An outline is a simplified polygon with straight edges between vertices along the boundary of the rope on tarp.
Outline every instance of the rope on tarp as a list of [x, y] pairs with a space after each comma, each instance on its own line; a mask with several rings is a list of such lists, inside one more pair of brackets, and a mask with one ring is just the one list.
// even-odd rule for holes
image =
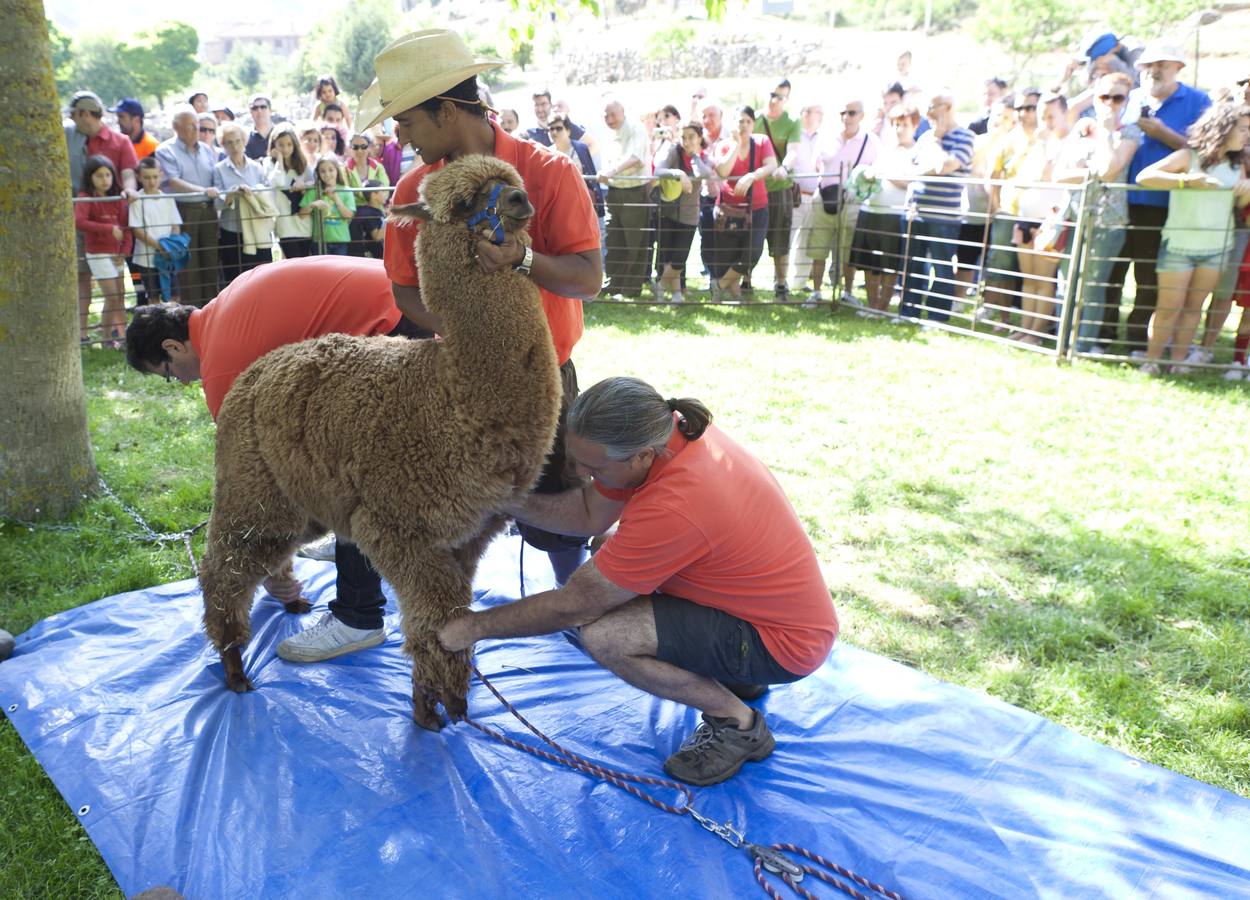
[[[900, 894], [875, 883], [811, 851], [790, 843], [781, 843], [765, 846], [746, 841], [744, 833], [728, 822], [718, 823], [694, 809], [694, 794], [688, 786], [667, 779], [624, 772], [602, 765], [570, 751], [546, 735], [526, 719], [473, 664], [472, 670], [506, 710], [555, 753], [512, 738], [467, 716], [464, 721], [484, 734], [508, 746], [600, 779], [616, 786], [660, 810], [679, 816], [687, 815], [704, 829], [747, 853], [754, 861], [755, 876], [764, 891], [775, 900], [781, 900], [781, 894], [766, 880], [765, 871], [776, 874], [792, 889], [807, 900], [819, 900], [799, 883], [807, 873], [858, 900], [872, 900], [875, 896], [891, 900], [905, 900]], [[674, 791], [681, 796], [681, 805], [671, 804], [643, 790], [638, 785], [654, 786]], [[803, 857], [828, 871], [791, 859], [787, 853]], [[868, 895], [833, 877], [829, 872], [868, 890]]]

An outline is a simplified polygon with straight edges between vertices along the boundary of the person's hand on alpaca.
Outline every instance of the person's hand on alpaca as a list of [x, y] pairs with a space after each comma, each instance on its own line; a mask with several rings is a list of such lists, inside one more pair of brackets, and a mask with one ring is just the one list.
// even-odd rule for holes
[[458, 652], [472, 647], [476, 640], [475, 630], [473, 626], [473, 618], [471, 612], [451, 618], [438, 629], [437, 636], [440, 643], [445, 649], [451, 652]]
[[516, 234], [509, 234], [502, 244], [497, 245], [486, 239], [479, 239], [476, 244], [475, 251], [477, 259], [484, 273], [489, 274], [508, 268], [512, 268], [524, 258], [525, 252], [525, 244], [517, 238]]
[[292, 576], [284, 574], [266, 576], [261, 585], [268, 594], [283, 603], [289, 612], [307, 612], [311, 610], [311, 606], [302, 595], [303, 583]]

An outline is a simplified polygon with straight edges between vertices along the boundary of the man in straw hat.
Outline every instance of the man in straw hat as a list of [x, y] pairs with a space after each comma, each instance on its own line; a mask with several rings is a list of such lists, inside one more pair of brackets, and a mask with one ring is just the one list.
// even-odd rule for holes
[[[478, 262], [487, 273], [510, 266], [527, 274], [539, 287], [561, 369], [564, 392], [559, 433], [536, 490], [547, 494], [565, 490], [564, 417], [578, 390], [571, 352], [583, 329], [581, 300], [595, 296], [603, 285], [598, 222], [582, 178], [568, 158], [507, 134], [487, 117], [489, 107], [479, 98], [477, 74], [504, 65], [503, 61], [475, 56], [456, 33], [442, 29], [416, 32], [393, 41], [374, 59], [377, 77], [364, 94], [357, 114], [365, 131], [389, 116], [425, 163], [400, 178], [393, 197], [396, 205], [416, 203], [421, 180], [450, 160], [473, 154], [489, 154], [510, 163], [519, 171], [535, 212], [530, 224], [531, 248], [524, 247], [512, 236], [498, 246], [484, 239], [477, 244]], [[433, 333], [442, 332], [442, 323], [422, 305], [414, 248], [419, 225], [404, 226], [388, 223], [384, 243], [384, 262], [396, 304], [408, 319]], [[286, 643], [309, 643], [299, 649], [298, 659], [312, 661], [341, 655], [346, 647], [360, 643], [362, 630], [381, 630], [383, 605], [379, 585], [378, 600], [348, 617], [369, 629], [351, 628], [340, 620], [335, 627], [293, 636]], [[521, 533], [531, 545], [548, 552], [561, 585], [584, 560], [584, 538], [570, 538], [522, 524]]]

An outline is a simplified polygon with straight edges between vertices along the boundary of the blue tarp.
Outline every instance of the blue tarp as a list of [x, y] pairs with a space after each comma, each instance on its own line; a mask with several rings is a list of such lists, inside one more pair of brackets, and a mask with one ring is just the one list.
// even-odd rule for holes
[[[388, 641], [380, 648], [318, 665], [292, 665], [275, 657], [276, 644], [306, 623], [268, 599], [257, 602], [245, 665], [258, 690], [239, 696], [224, 689], [220, 664], [201, 634], [198, 586], [191, 580], [105, 599], [50, 618], [20, 637], [17, 655], [0, 665], [0, 704], [81, 821], [125, 892], [170, 884], [190, 898], [453, 897], [732, 897], [758, 892], [748, 859], [686, 818], [663, 813], [608, 784], [532, 758], [460, 724], [433, 735], [409, 719], [409, 670], [399, 648], [393, 602], [388, 609]], [[731, 820], [756, 843], [795, 842], [911, 897], [1250, 897], [1250, 801], [1133, 759], [1031, 714], [841, 643], [821, 671], [760, 701], [778, 742], [775, 754], [724, 784], [696, 791], [696, 808], [719, 821]], [[602, 670], [559, 636], [481, 644], [477, 665], [539, 728], [574, 751], [630, 772], [654, 775], [697, 722], [694, 711], [641, 694]], [[493, 544], [478, 577], [480, 603], [502, 602], [518, 593], [516, 538]], [[532, 740], [479, 684], [469, 696], [472, 715], [510, 734]], [[333, 590], [332, 566], [303, 560], [297, 570], [321, 606]], [[525, 561], [549, 578], [542, 557], [530, 550]]]

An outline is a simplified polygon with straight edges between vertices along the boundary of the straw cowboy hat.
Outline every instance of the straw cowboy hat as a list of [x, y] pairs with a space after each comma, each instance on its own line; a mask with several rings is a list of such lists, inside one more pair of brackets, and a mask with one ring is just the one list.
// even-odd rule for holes
[[[411, 33], [392, 42], [375, 57], [376, 79], [362, 98], [362, 106], [368, 103], [366, 114], [371, 114], [365, 129], [436, 96], [478, 73], [506, 65], [503, 60], [475, 56], [457, 33], [442, 28]], [[370, 92], [375, 88], [376, 92], [371, 99]]]

